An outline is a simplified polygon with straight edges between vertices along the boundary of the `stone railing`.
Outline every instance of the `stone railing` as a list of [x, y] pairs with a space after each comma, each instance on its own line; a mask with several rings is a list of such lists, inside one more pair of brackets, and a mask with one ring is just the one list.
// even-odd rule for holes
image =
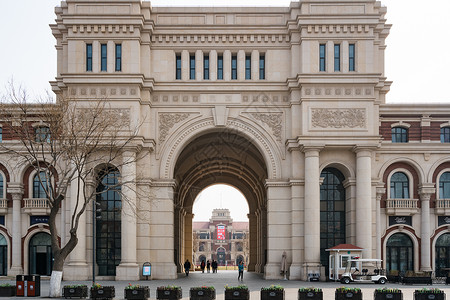
[[24, 213], [28, 213], [30, 215], [48, 215], [50, 212], [50, 208], [48, 199], [44, 198], [25, 198], [24, 200], [23, 198], [24, 204], [24, 205], [23, 209]]
[[7, 199], [0, 199], [0, 209], [7, 208]]
[[419, 209], [418, 208], [418, 204], [419, 200], [417, 199], [387, 199], [386, 202], [386, 214], [403, 215], [401, 214], [408, 215], [412, 215], [418, 213]]
[[445, 215], [450, 214], [450, 199], [438, 199], [436, 200], [435, 213], [441, 215]]

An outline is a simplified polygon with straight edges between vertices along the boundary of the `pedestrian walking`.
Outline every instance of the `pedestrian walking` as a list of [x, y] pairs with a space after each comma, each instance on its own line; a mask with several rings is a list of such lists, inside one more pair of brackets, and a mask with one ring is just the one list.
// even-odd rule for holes
[[207, 273], [210, 273], [210, 269], [211, 265], [210, 260], [207, 260], [206, 269], [207, 267]]
[[204, 273], [205, 267], [205, 262], [203, 259], [200, 265], [202, 272], [203, 273]]
[[187, 276], [189, 276], [189, 272], [191, 265], [191, 264], [187, 258], [184, 264], [184, 267], [186, 275]]
[[242, 260], [241, 260], [238, 265], [238, 280], [244, 281], [243, 280], [244, 264]]
[[218, 261], [214, 260], [212, 262], [212, 267], [213, 273], [217, 273], [217, 262]]

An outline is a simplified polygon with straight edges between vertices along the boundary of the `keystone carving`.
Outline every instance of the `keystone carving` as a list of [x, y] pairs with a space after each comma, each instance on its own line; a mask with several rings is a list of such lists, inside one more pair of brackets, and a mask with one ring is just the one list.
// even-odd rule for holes
[[252, 113], [253, 118], [260, 121], [269, 126], [272, 130], [273, 134], [276, 138], [276, 140], [281, 141], [282, 139], [282, 113]]
[[189, 113], [161, 113], [159, 116], [159, 140], [162, 144], [165, 141], [171, 128], [176, 124], [188, 118], [189, 117]]
[[365, 109], [312, 109], [312, 116], [311, 120], [313, 127], [328, 128], [365, 128], [366, 124], [366, 118]]

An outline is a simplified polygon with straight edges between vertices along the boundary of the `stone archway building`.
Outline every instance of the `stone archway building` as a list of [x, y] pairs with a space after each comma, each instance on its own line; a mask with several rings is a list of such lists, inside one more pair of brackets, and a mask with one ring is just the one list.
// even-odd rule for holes
[[[82, 102], [107, 97], [112, 108], [120, 109], [127, 121], [141, 123], [139, 146], [124, 153], [124, 160], [145, 151], [151, 154], [144, 163], [133, 163], [119, 170], [125, 178], [136, 177], [136, 194], [130, 196], [139, 208], [138, 219], [123, 215], [121, 226], [122, 257], [114, 278], [118, 280], [136, 280], [140, 278], [142, 263], [152, 262], [152, 277], [156, 279], [175, 279], [185, 258], [192, 258], [192, 205], [197, 194], [211, 183], [225, 183], [235, 186], [244, 194], [249, 204], [250, 257], [248, 267], [270, 279], [280, 278], [281, 254], [286, 250], [290, 279], [306, 279], [308, 272], [320, 272], [320, 250], [329, 246], [326, 234], [340, 233], [344, 242], [364, 248], [363, 257], [386, 259], [386, 244], [395, 233], [408, 234], [414, 248], [414, 270], [433, 270], [435, 266], [435, 243], [440, 236], [449, 232], [450, 214], [450, 143], [450, 107], [446, 105], [396, 105], [384, 103], [390, 84], [384, 72], [384, 48], [390, 27], [385, 18], [386, 8], [374, 0], [335, 1], [307, 0], [291, 3], [290, 7], [228, 8], [152, 7], [150, 2], [137, 0], [92, 1], [82, 0], [65, 0], [55, 10], [57, 18], [51, 28], [57, 42], [58, 64], [56, 80], [51, 83], [54, 92]], [[28, 216], [17, 203], [11, 209], [3, 208], [7, 244], [12, 246], [9, 274], [21, 271], [25, 245], [20, 240], [29, 232]], [[85, 280], [89, 278], [92, 262], [91, 224], [88, 217], [79, 230], [86, 233], [68, 259], [63, 276], [68, 280]], [[3, 174], [5, 199], [21, 204], [29, 184], [23, 181], [24, 170], [16, 170], [2, 159], [0, 170]], [[322, 185], [325, 174], [339, 183], [339, 197], [326, 197], [333, 184]], [[61, 216], [61, 232], [65, 232], [68, 218]], [[325, 221], [332, 231], [320, 231]], [[328, 210], [321, 205], [324, 201], [334, 207]], [[13, 224], [22, 224], [20, 232], [13, 228]], [[343, 219], [336, 220], [338, 212]]]

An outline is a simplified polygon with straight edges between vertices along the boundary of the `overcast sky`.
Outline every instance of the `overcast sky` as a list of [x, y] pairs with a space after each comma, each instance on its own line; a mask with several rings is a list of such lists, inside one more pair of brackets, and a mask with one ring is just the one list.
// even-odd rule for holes
[[[450, 58], [450, 36], [448, 32], [450, 28], [450, 0], [381, 0], [382, 4], [388, 7], [387, 22], [394, 25], [387, 40], [386, 59], [386, 75], [389, 81], [394, 81], [387, 96], [387, 103], [450, 103], [450, 94], [443, 88], [449, 84]], [[54, 7], [59, 5], [60, 1], [52, 0], [0, 0], [0, 94], [4, 93], [4, 87], [9, 79], [13, 78], [16, 84], [21, 84], [33, 95], [41, 95], [50, 89], [48, 82], [54, 79], [56, 71], [56, 61], [55, 40], [48, 25], [55, 22]], [[152, 6], [238, 6], [245, 2], [245, 6], [288, 6], [291, 1], [281, 0], [152, 0]], [[242, 199], [233, 207], [242, 212]], [[211, 212], [209, 211], [200, 219], [208, 220]], [[219, 193], [210, 201], [216, 201]], [[226, 197], [222, 189], [222, 197]], [[239, 219], [232, 215], [235, 220]]]

